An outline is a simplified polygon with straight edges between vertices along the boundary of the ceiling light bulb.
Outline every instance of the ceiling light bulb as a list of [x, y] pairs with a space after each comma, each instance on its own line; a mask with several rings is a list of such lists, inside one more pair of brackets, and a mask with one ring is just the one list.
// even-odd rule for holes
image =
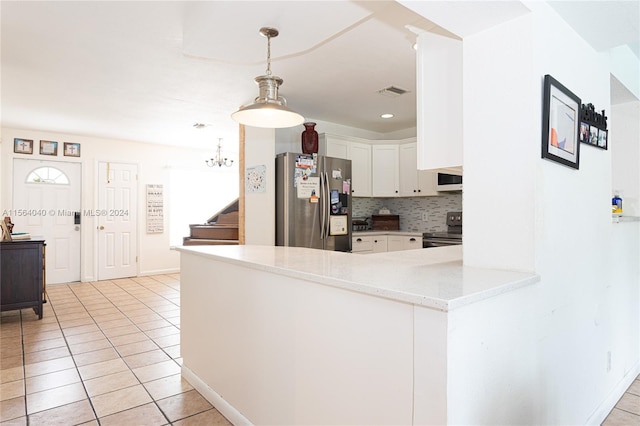
[[385, 113], [380, 116], [380, 117], [384, 119], [386, 119], [393, 118], [394, 116], [393, 114], [389, 113]]

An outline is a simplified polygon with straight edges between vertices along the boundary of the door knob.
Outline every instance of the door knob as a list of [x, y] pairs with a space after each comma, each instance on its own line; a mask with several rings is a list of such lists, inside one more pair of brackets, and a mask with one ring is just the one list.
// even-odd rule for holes
[[104, 226], [99, 226], [99, 230], [104, 230]]

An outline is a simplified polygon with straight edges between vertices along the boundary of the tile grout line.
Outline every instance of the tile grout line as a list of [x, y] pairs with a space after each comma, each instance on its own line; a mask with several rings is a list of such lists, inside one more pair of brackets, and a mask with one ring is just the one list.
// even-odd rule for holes
[[[99, 426], [101, 424], [97, 414], [96, 410], [86, 387], [85, 382], [79, 370], [79, 368], [74, 357], [66, 335], [63, 330], [62, 324], [61, 324], [55, 309], [53, 301], [49, 298], [49, 302], [54, 315], [59, 326], [65, 343], [68, 350], [73, 363], [87, 398], [96, 420]], [[93, 318], [77, 295], [69, 285], [65, 283], [65, 285], [74, 296], [81, 304], [86, 313], [90, 316], [95, 325], [98, 326]]]
[[[96, 407], [89, 394], [85, 381], [79, 371], [80, 367], [72, 350], [70, 341], [71, 337], [85, 333], [92, 333], [93, 331], [78, 330], [77, 334], [68, 335], [65, 331], [78, 327], [93, 326], [100, 332], [100, 336], [108, 342], [108, 348], [114, 350], [118, 360], [122, 360], [128, 371], [136, 378], [137, 384], [123, 388], [142, 385], [143, 389], [157, 411], [163, 418], [162, 425], [171, 425], [172, 423], [169, 419], [169, 412], [165, 412], [157, 402], [192, 392], [199, 394], [195, 389], [168, 394], [156, 400], [137, 374], [135, 374], [114, 343], [93, 315], [94, 309], [99, 309], [100, 303], [108, 302], [111, 308], [129, 322], [137, 332], [141, 333], [149, 341], [166, 357], [168, 361], [172, 361], [171, 365], [181, 366], [181, 354], [174, 349], [169, 352], [165, 348], [176, 347], [171, 339], [167, 341], [164, 348], [155, 340], [181, 333], [179, 320], [176, 324], [170, 318], [176, 318], [175, 312], [180, 313], [180, 305], [171, 299], [172, 293], [179, 295], [180, 291], [178, 278], [167, 275], [170, 283], [163, 282], [155, 277], [150, 277], [149, 281], [142, 283], [132, 279], [118, 283], [112, 281], [117, 294], [129, 297], [141, 306], [147, 309], [166, 325], [149, 325], [153, 328], [144, 330], [139, 327], [147, 321], [143, 319], [137, 321], [133, 319], [137, 316], [130, 316], [111, 298], [117, 296], [113, 293], [103, 291], [108, 287], [100, 287], [97, 282], [91, 282], [85, 287], [77, 286], [73, 283], [67, 283], [57, 286], [60, 292], [56, 290], [53, 299], [60, 302], [58, 308], [53, 307], [59, 303], [50, 302], [48, 309], [53, 316], [52, 320], [34, 324], [43, 324], [44, 331], [37, 331], [39, 326], [32, 327], [30, 320], [24, 323], [24, 310], [19, 310], [17, 317], [19, 323], [18, 328], [20, 335], [20, 342], [24, 399], [24, 407], [22, 414], [27, 425], [31, 423], [30, 416], [50, 410], [67, 406], [84, 400], [75, 401], [59, 405], [28, 414], [26, 376], [26, 350], [25, 330], [29, 334], [36, 334], [42, 332], [48, 332], [47, 328], [54, 328], [53, 332], [59, 332], [63, 340], [59, 343], [64, 342], [64, 346], [57, 346], [50, 348], [46, 345], [41, 346], [45, 349], [33, 347], [31, 353], [36, 353], [64, 347], [71, 358], [73, 368], [78, 377], [93, 414], [95, 421], [98, 425], [102, 423], [96, 411]], [[208, 403], [209, 408], [188, 414], [182, 413], [184, 417], [176, 418], [176, 422], [197, 416], [209, 410], [218, 411], [212, 404]], [[57, 353], [50, 353], [55, 356], [49, 359], [48, 354], [41, 357], [33, 356], [33, 363], [44, 362], [61, 358]], [[69, 327], [64, 327], [60, 315], [64, 316], [67, 306], [71, 317], [68, 321], [77, 323]], [[172, 327], [171, 334], [159, 334], [155, 338], [148, 335], [154, 330], [165, 328]], [[130, 407], [124, 410], [109, 414], [105, 417], [117, 414], [143, 406], [149, 403], [145, 403], [134, 407]], [[59, 337], [36, 339], [32, 343], [58, 339]], [[106, 350], [107, 348], [99, 349], [93, 349], [76, 355], [89, 354], [95, 351]], [[58, 371], [50, 372], [43, 370], [33, 377], [54, 373]], [[52, 387], [37, 392], [42, 392], [62, 386], [54, 383]], [[148, 381], [150, 383], [156, 380], [161, 380], [167, 376], [161, 376]], [[157, 309], [169, 308], [164, 312], [159, 312], [151, 305], [156, 305]], [[80, 318], [73, 318], [74, 314], [79, 314]], [[172, 283], [178, 286], [178, 288], [172, 287]], [[86, 361], [93, 361], [90, 356]], [[116, 391], [110, 390], [104, 394]], [[51, 300], [50, 294], [46, 297]], [[87, 343], [81, 341], [77, 344]], [[176, 374], [181, 379], [181, 375]], [[82, 285], [86, 283], [78, 283]]]
[[[167, 420], [167, 424], [171, 424], [167, 415], [157, 403], [156, 399], [152, 396], [141, 380], [129, 366], [124, 359], [124, 358], [113, 344], [113, 343], [109, 337], [105, 335], [105, 336], [118, 354], [118, 355], [122, 360], [134, 376], [150, 398], [153, 403]], [[100, 289], [93, 285], [92, 282], [92, 287], [108, 300], [112, 305], [130, 321], [131, 321], [130, 317], [120, 310], [120, 308], [115, 305], [108, 296], [103, 293]], [[144, 304], [144, 302], [141, 301], [136, 297], [121, 287], [121, 286], [114, 282], [114, 284], [140, 302]], [[141, 332], [155, 343], [151, 338], [132, 321], [132, 324]], [[167, 354], [170, 359], [175, 362], [175, 360]], [[99, 419], [96, 413], [96, 420], [97, 418], [100, 425]], [[115, 413], [111, 413], [110, 415], [120, 413], [119, 412]], [[147, 308], [151, 309], [145, 304]], [[163, 353], [166, 353], [163, 349]], [[159, 346], [157, 347], [162, 350]], [[123, 410], [122, 412], [127, 410]], [[84, 302], [83, 305], [84, 307]], [[93, 320], [93, 315], [92, 318]], [[133, 408], [135, 407], [130, 407]]]

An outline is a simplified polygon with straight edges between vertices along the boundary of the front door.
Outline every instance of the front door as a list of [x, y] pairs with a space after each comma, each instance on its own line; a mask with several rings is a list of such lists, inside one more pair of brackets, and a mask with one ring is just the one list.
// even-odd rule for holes
[[137, 165], [107, 162], [100, 162], [98, 173], [98, 209], [93, 213], [97, 216], [98, 248], [98, 279], [103, 280], [137, 276], [137, 208]]
[[80, 281], [80, 256], [81, 226], [78, 222], [81, 218], [81, 163], [23, 159], [15, 158], [13, 176], [13, 208], [10, 215], [14, 224], [14, 233], [25, 232], [34, 237], [43, 237], [46, 242], [46, 282], [50, 284]]

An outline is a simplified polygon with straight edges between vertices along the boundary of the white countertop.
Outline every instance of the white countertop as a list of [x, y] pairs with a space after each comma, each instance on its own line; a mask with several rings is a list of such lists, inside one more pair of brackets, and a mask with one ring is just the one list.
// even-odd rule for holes
[[309, 281], [440, 310], [447, 311], [538, 282], [540, 277], [535, 274], [519, 272], [467, 267], [462, 265], [462, 246], [453, 246], [372, 254], [365, 256], [355, 254], [293, 247], [253, 246], [242, 245], [230, 246], [189, 246], [175, 247], [178, 251], [197, 255]]

